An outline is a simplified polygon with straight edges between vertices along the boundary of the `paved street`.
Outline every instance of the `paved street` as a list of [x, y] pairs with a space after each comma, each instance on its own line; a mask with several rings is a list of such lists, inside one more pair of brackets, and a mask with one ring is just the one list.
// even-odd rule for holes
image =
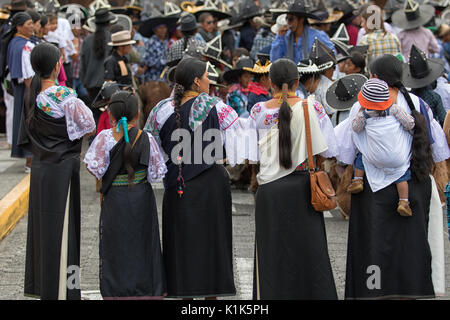
[[[82, 295], [84, 299], [100, 299], [98, 277], [98, 241], [99, 235], [98, 228], [100, 208], [98, 195], [95, 191], [95, 182], [93, 177], [89, 175], [86, 169], [82, 165], [81, 174], [82, 223], [81, 258], [81, 283]], [[237, 295], [229, 299], [251, 299], [252, 295], [253, 261], [254, 230], [254, 211], [253, 194], [233, 189], [233, 228], [235, 279]], [[0, 299], [24, 299], [23, 290], [27, 221], [25, 216], [19, 223], [10, 235], [0, 242]], [[329, 251], [339, 298], [344, 299], [344, 291], [346, 256], [348, 222], [342, 219], [338, 212], [325, 213]], [[11, 161], [2, 158], [4, 152], [0, 149], [0, 184], [12, 186], [23, 178], [23, 161], [14, 161], [7, 165], [2, 161]], [[450, 245], [446, 239], [446, 260], [447, 294], [446, 299], [450, 299]], [[163, 192], [162, 184], [155, 184], [154, 188], [158, 204], [158, 210], [160, 214]], [[0, 189], [1, 196], [7, 193]]]

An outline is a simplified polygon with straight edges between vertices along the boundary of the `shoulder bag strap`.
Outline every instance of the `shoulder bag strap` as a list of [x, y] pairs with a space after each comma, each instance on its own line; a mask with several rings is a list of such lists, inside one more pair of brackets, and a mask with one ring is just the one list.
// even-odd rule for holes
[[306, 134], [307, 146], [308, 158], [308, 162], [309, 172], [314, 171], [315, 167], [313, 159], [312, 149], [311, 136], [310, 123], [309, 116], [308, 103], [304, 100], [302, 103], [304, 114], [304, 119]]

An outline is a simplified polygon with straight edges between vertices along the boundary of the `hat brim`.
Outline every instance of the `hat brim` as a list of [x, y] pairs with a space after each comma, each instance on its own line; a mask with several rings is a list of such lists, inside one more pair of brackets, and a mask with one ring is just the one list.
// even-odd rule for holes
[[338, 21], [343, 17], [344, 13], [342, 12], [338, 13], [334, 13], [330, 14], [328, 18], [324, 20], [318, 20], [310, 18], [308, 18], [309, 25], [310, 24], [312, 25], [317, 24], [330, 24], [334, 23]]
[[444, 64], [442, 60], [438, 59], [427, 59], [430, 70], [429, 74], [424, 77], [419, 79], [412, 76], [409, 65], [405, 63], [403, 66], [403, 74], [402, 81], [405, 87], [411, 88], [413, 89], [417, 88], [421, 88], [429, 85], [443, 74], [444, 70]]
[[[358, 101], [358, 95], [356, 95], [351, 99], [345, 101], [339, 100], [335, 92], [337, 85], [338, 81], [336, 81], [328, 88], [325, 99], [327, 104], [334, 109], [341, 111], [346, 111], [351, 109], [354, 104]], [[352, 78], [356, 83], [360, 89], [368, 79], [364, 75], [358, 74], [347, 75], [346, 77]]]
[[108, 45], [114, 47], [122, 46], [131, 45], [135, 44], [137, 42], [134, 40], [128, 40], [123, 42], [119, 42], [113, 43], [115, 42], [109, 42]]
[[274, 14], [276, 16], [278, 16], [282, 14], [292, 14], [315, 20], [320, 21], [320, 17], [311, 13], [306, 12], [302, 11], [290, 11], [287, 9], [271, 9], [270, 12]]
[[178, 17], [153, 17], [155, 18], [150, 18], [143, 21], [139, 29], [139, 33], [143, 36], [148, 38], [152, 36], [154, 33], [153, 29], [157, 26], [160, 25], [165, 24], [169, 29], [174, 26], [175, 26], [178, 20]]
[[361, 90], [357, 95], [357, 99], [361, 106], [365, 109], [383, 111], [387, 109], [391, 106], [392, 106], [392, 101], [390, 97], [387, 101], [379, 102], [375, 102], [367, 100], [362, 94]]
[[211, 15], [219, 20], [222, 20], [227, 19], [232, 17], [232, 15], [225, 12], [215, 10], [211, 10], [205, 9], [207, 10], [200, 10], [194, 13], [197, 19], [203, 13], [210, 13]]
[[434, 15], [435, 10], [432, 6], [428, 5], [420, 5], [419, 10], [420, 8], [420, 15], [417, 19], [413, 20], [407, 20], [405, 13], [403, 9], [398, 10], [394, 12], [391, 18], [393, 24], [397, 27], [405, 30], [409, 30], [417, 28], [424, 25], [430, 21]]

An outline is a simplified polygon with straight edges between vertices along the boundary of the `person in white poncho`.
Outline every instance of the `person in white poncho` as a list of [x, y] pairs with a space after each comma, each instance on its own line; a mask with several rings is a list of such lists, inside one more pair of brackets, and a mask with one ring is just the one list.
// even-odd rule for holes
[[399, 146], [398, 140], [391, 138], [395, 136], [410, 135], [408, 131], [414, 129], [414, 118], [399, 106], [393, 103], [389, 95], [389, 88], [386, 82], [374, 78], [367, 81], [363, 86], [358, 96], [358, 101], [361, 107], [352, 122], [353, 136], [356, 146], [362, 150], [357, 156], [354, 164], [355, 170], [355, 175], [353, 180], [347, 191], [354, 194], [360, 193], [363, 189], [364, 163], [368, 163], [368, 165], [383, 168], [387, 175], [391, 174], [396, 175], [404, 174], [399, 179], [395, 181], [399, 197], [399, 203], [396, 211], [403, 216], [411, 216], [412, 214], [408, 199], [408, 182], [411, 178], [411, 174], [410, 170], [407, 166], [409, 154], [408, 146], [405, 144], [399, 144], [407, 149], [403, 150]]

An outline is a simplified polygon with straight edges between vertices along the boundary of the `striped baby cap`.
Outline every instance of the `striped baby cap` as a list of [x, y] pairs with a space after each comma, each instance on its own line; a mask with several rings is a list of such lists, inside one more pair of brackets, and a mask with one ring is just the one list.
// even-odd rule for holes
[[362, 107], [366, 109], [373, 110], [378, 110], [382, 111], [388, 109], [392, 104], [389, 93], [389, 88], [388, 84], [384, 81], [376, 78], [372, 78], [367, 81], [362, 87], [360, 92], [358, 95], [358, 100]]

